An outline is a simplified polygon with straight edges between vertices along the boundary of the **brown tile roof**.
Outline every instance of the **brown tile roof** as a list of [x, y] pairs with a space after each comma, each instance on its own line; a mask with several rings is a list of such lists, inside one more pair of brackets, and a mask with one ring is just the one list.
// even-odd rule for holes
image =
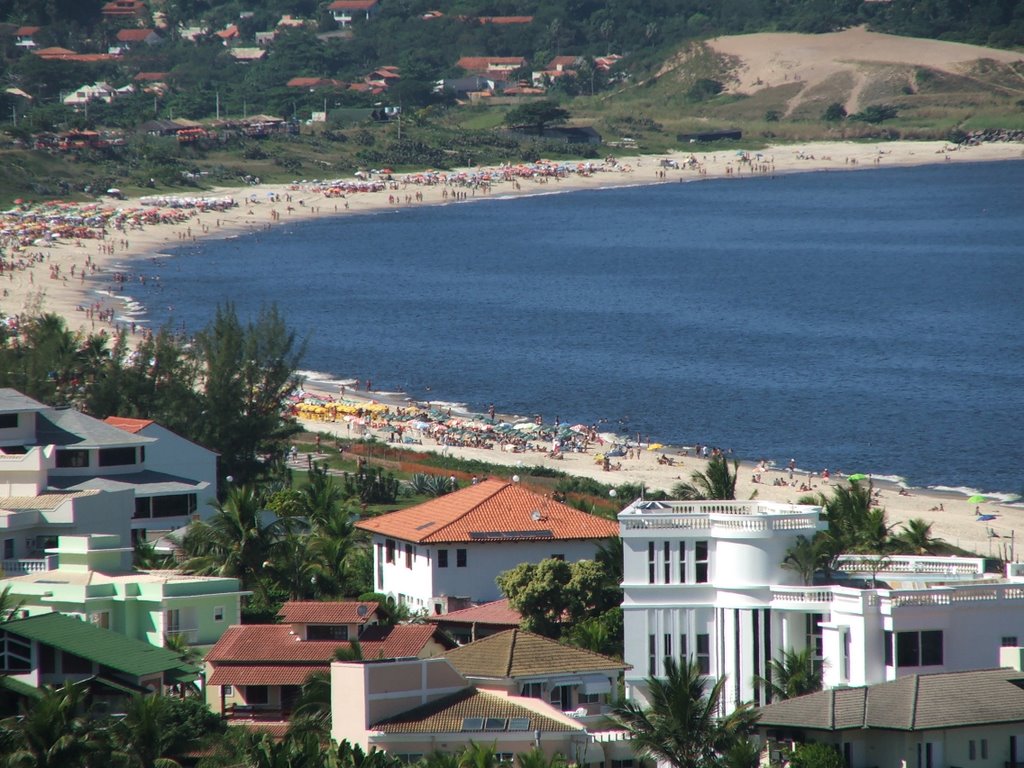
[[485, 72], [496, 66], [506, 66], [521, 67], [526, 64], [525, 58], [520, 56], [508, 57], [491, 57], [483, 56], [479, 57], [469, 56], [463, 56], [456, 62], [456, 66], [469, 72]]
[[518, 627], [522, 619], [521, 614], [509, 606], [508, 598], [498, 600], [445, 614], [427, 617], [429, 621], [444, 623], [467, 624], [481, 624], [495, 626], [506, 626], [512, 628]]
[[603, 671], [615, 671], [626, 669], [628, 665], [606, 656], [563, 644], [545, 637], [517, 629], [513, 629], [484, 638], [447, 652], [445, 656], [456, 670], [465, 676], [497, 678], [515, 678], [540, 675], [569, 674]]
[[[538, 730], [544, 732], [581, 730], [583, 726], [575, 726], [540, 714], [518, 703], [512, 698], [468, 688], [459, 692], [371, 725], [371, 729], [386, 733], [462, 733], [463, 720], [469, 717], [492, 718], [529, 718], [529, 727], [524, 729], [528, 734]], [[486, 739], [487, 733], [482, 731], [480, 737]]]
[[150, 29], [122, 29], [117, 32], [117, 40], [124, 42], [144, 42], [150, 35], [154, 34], [154, 30]]
[[550, 61], [548, 63], [546, 68], [550, 70], [554, 70], [560, 67], [570, 67], [574, 66], [578, 58], [579, 57], [565, 55], [567, 56], [556, 56]]
[[[154, 423], [153, 420], [111, 416], [103, 420], [107, 423], [124, 431], [134, 434], [137, 433], [146, 427]], [[145, 73], [141, 72], [135, 76], [134, 80], [156, 80], [163, 79], [167, 73]], [[148, 32], [148, 30], [122, 30], [122, 32], [129, 31], [133, 31]]]
[[34, 26], [22, 26], [17, 29], [15, 33], [18, 36], [32, 36], [40, 31], [42, 27]]
[[286, 624], [365, 624], [368, 620], [373, 619], [379, 606], [377, 602], [340, 601], [332, 602], [310, 601], [289, 601], [284, 603], [278, 614]]
[[[292, 635], [290, 625], [236, 625], [228, 628], [206, 656], [209, 662], [243, 664], [253, 662], [280, 663], [312, 662], [327, 665], [333, 658], [336, 650], [341, 647], [349, 647], [350, 643], [341, 641], [300, 640], [297, 635]], [[417, 657], [432, 639], [447, 647], [455, 645], [433, 625], [410, 625], [378, 626], [368, 626], [359, 638], [364, 659]]]
[[348, 10], [365, 11], [371, 9], [378, 4], [378, 0], [336, 0], [328, 5], [328, 10], [332, 11], [339, 10]]
[[419, 543], [448, 543], [514, 541], [602, 539], [618, 536], [618, 523], [591, 515], [532, 492], [517, 484], [491, 479], [406, 509], [361, 521], [357, 527], [374, 533]]
[[[130, 432], [137, 432], [152, 422], [148, 420], [140, 420], [121, 417], [107, 417], [106, 422]], [[169, 72], [140, 72], [135, 75], [134, 80], [140, 82], [157, 82], [166, 80], [169, 76]], [[140, 425], [136, 428], [129, 428], [122, 426], [119, 422], [126, 423], [124, 424], [138, 422]]]
[[911, 731], [963, 727], [1024, 721], [1024, 673], [1008, 669], [999, 669], [924, 675], [909, 675], [893, 681], [865, 687], [828, 690], [775, 703], [761, 708], [759, 726], [778, 726], [830, 731], [870, 728]]
[[258, 665], [220, 665], [215, 668], [207, 680], [208, 685], [303, 685], [313, 673], [329, 671], [329, 664], [313, 665], [281, 665], [262, 664]]

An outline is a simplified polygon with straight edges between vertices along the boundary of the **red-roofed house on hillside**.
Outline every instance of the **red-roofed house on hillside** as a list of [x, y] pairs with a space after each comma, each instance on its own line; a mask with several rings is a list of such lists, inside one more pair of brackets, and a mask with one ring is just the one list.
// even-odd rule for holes
[[347, 84], [343, 82], [329, 78], [311, 77], [293, 77], [286, 83], [286, 87], [307, 89], [311, 91], [319, 89], [338, 90], [347, 88]]
[[372, 602], [304, 602], [287, 602], [279, 613], [286, 623], [269, 625], [236, 625], [228, 628], [206, 657], [206, 699], [213, 711], [234, 718], [287, 721], [303, 683], [314, 673], [329, 673], [331, 663], [338, 648], [350, 648], [352, 640], [358, 639], [364, 659], [430, 658], [455, 647], [455, 643], [435, 626], [422, 624], [378, 625], [378, 605]]
[[122, 49], [127, 49], [134, 45], [144, 44], [149, 45], [156, 45], [164, 41], [154, 29], [122, 29], [117, 32], [116, 38]]
[[440, 615], [428, 616], [427, 620], [434, 623], [461, 644], [469, 643], [503, 631], [518, 628], [522, 620], [521, 614], [510, 606], [507, 598], [456, 610], [450, 610]]
[[16, 39], [15, 46], [30, 49], [37, 47], [37, 44], [33, 37], [42, 30], [37, 26], [22, 26], [15, 31]]
[[496, 75], [508, 75], [526, 65], [526, 59], [521, 56], [502, 57], [488, 56], [463, 56], [456, 62], [456, 66], [471, 74]]
[[112, 0], [101, 7], [101, 12], [105, 19], [142, 18], [148, 13], [147, 8], [143, 0]]
[[380, 5], [379, 0], [335, 0], [327, 6], [328, 11], [332, 13], [334, 19], [341, 27], [346, 27], [353, 23], [354, 19], [361, 17], [368, 21], [380, 11]]
[[502, 597], [494, 580], [501, 573], [525, 562], [538, 563], [547, 558], [560, 558], [571, 562], [594, 558], [599, 545], [619, 535], [617, 523], [588, 514], [528, 490], [515, 483], [489, 479], [419, 505], [359, 522], [358, 527], [371, 533], [374, 553], [375, 589], [416, 610], [425, 608], [431, 615], [443, 612], [447, 596], [462, 596], [481, 603]]

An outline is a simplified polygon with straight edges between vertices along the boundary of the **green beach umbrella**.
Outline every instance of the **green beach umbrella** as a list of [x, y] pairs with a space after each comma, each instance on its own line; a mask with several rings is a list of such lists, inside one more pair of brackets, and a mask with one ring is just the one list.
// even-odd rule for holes
[[861, 473], [856, 473], [848, 476], [848, 481], [860, 481], [868, 479], [868, 475]]
[[968, 503], [977, 504], [984, 503], [988, 501], [987, 497], [983, 495], [973, 495], [968, 498]]

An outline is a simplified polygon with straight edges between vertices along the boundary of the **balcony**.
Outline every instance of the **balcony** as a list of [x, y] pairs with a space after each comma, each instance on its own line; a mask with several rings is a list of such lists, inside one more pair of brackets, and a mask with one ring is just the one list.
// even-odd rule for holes
[[782, 610], [815, 611], [826, 610], [835, 598], [831, 588], [809, 586], [803, 587], [771, 586], [772, 597], [771, 608]]
[[912, 576], [930, 580], [948, 579], [980, 579], [985, 577], [985, 560], [981, 558], [916, 556], [896, 556], [874, 557], [862, 555], [844, 555], [837, 560], [837, 570], [843, 571], [849, 574], [867, 574], [883, 579], [895, 576]]
[[198, 639], [199, 629], [197, 628], [179, 628], [171, 630], [167, 630], [164, 634], [168, 637], [180, 637], [185, 640], [185, 642], [191, 645], [198, 643]]
[[0, 560], [0, 566], [5, 577], [17, 576], [53, 570], [57, 567], [57, 560], [56, 556], [48, 556], [43, 558], [11, 559], [6, 559]]

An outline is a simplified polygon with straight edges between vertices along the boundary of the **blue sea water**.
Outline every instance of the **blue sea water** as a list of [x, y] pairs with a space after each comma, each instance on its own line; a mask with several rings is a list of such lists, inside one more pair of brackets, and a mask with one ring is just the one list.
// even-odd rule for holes
[[195, 330], [208, 323], [218, 302], [232, 300], [243, 315], [276, 301], [291, 325], [310, 338], [305, 368], [372, 380], [376, 389], [406, 391], [417, 399], [457, 401], [482, 411], [492, 401], [499, 411], [595, 423], [673, 444], [711, 443], [750, 459], [797, 460], [799, 467], [904, 476], [909, 483], [1020, 493], [1024, 485], [1024, 206], [1023, 161], [807, 174], [588, 191], [513, 199], [477, 199], [461, 204], [320, 220], [235, 239], [202, 242], [142, 268], [161, 277], [137, 294], [155, 325], [168, 321]]

